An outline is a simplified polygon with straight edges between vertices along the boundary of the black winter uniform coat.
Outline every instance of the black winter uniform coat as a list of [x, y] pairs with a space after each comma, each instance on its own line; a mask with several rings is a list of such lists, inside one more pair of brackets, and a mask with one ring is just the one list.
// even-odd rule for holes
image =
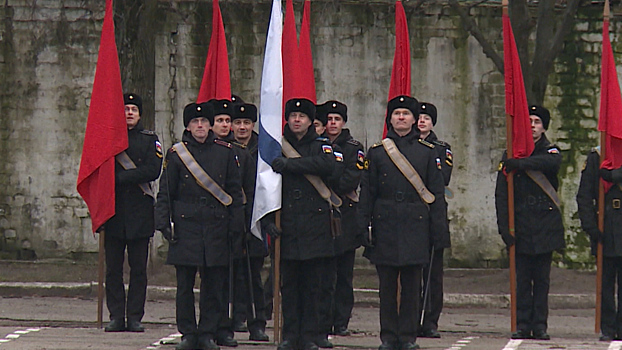
[[361, 181], [361, 194], [360, 211], [364, 224], [371, 223], [372, 229], [372, 247], [366, 247], [364, 254], [373, 264], [395, 266], [421, 265], [429, 263], [430, 245], [446, 234], [448, 229], [444, 195], [444, 185], [440, 167], [436, 163], [437, 156], [433, 145], [418, 138], [419, 134], [414, 130], [404, 137], [398, 135], [391, 128], [386, 136], [393, 140], [399, 150], [408, 160], [419, 174], [427, 188], [435, 196], [435, 201], [429, 205], [424, 202], [411, 184], [391, 160], [381, 143], [377, 143], [369, 149], [366, 161], [367, 165]]
[[153, 131], [144, 130], [140, 121], [135, 127], [127, 132], [129, 145], [126, 152], [135, 165], [136, 169], [126, 170], [117, 162], [115, 162], [115, 215], [105, 223], [106, 234], [111, 237], [130, 240], [151, 237], [154, 231], [154, 199], [146, 194], [140, 189], [139, 184], [146, 183], [156, 180], [160, 174], [162, 162], [162, 149], [157, 136]]
[[297, 151], [302, 157], [287, 160], [285, 168], [282, 172], [281, 258], [287, 260], [306, 260], [334, 256], [333, 239], [330, 227], [330, 209], [327, 200], [323, 199], [309, 181], [305, 178], [304, 174], [316, 175], [322, 177], [326, 180], [333, 172], [336, 162], [330, 143], [327, 139], [318, 137], [311, 125], [303, 138], [299, 141], [286, 124], [283, 136]]
[[[597, 149], [593, 149], [588, 156], [582, 173], [579, 190], [576, 198], [578, 206], [578, 211], [583, 230], [589, 234], [592, 242], [592, 252], [595, 256], [595, 250], [597, 242], [598, 228], [598, 199], [599, 171], [600, 157]], [[622, 256], [622, 209], [619, 204], [622, 199], [622, 191], [620, 182], [614, 182], [605, 195], [605, 206], [604, 231], [602, 239], [603, 245], [603, 255], [609, 257], [617, 257]], [[614, 181], [619, 180], [614, 178]]]
[[[268, 255], [267, 246], [265, 242], [252, 235], [250, 228], [252, 216], [257, 166], [257, 142], [254, 132], [247, 146], [237, 142], [231, 133], [227, 139], [234, 147], [240, 166], [242, 182], [242, 186], [246, 199], [246, 203], [244, 207], [246, 227], [245, 226], [246, 238], [248, 241], [248, 252], [251, 257], [264, 257]], [[252, 145], [254, 135], [255, 136], [254, 143], [255, 154], [250, 153]]]
[[[449, 186], [450, 181], [453, 168], [453, 156], [451, 150], [451, 146], [447, 143], [438, 139], [436, 134], [432, 131], [424, 140], [433, 144], [434, 144], [437, 157], [437, 166], [440, 163], [442, 173], [445, 186]], [[439, 249], [449, 248], [451, 245], [450, 233], [448, 229], [436, 242], [434, 248]], [[447, 204], [446, 209], [447, 211]]]
[[[523, 170], [534, 170], [541, 171], [549, 181], [556, 191], [558, 187], [557, 175], [563, 157], [556, 146], [550, 143], [544, 134], [536, 143], [534, 150], [530, 156], [520, 160], [520, 169], [514, 174], [515, 241], [517, 253], [533, 255], [547, 253], [560, 249], [565, 246], [564, 231], [560, 210], [543, 190]], [[504, 153], [497, 179], [495, 194], [495, 203], [497, 214], [497, 221], [499, 232], [506, 242], [509, 236], [507, 179], [503, 169], [506, 154]]]
[[182, 141], [199, 164], [212, 179], [233, 198], [233, 202], [228, 207], [219, 202], [215, 197], [198, 185], [195, 179], [172, 148], [168, 150], [163, 173], [160, 180], [160, 189], [156, 206], [156, 228], [163, 231], [169, 228], [169, 214], [173, 219], [177, 242], [169, 245], [167, 263], [174, 265], [201, 266], [225, 266], [229, 264], [230, 241], [235, 242], [244, 231], [244, 218], [240, 174], [233, 148], [230, 143], [216, 139], [211, 130], [205, 143], [198, 143], [188, 131], [184, 131]]
[[364, 167], [364, 161], [365, 155], [362, 144], [353, 138], [348, 129], [343, 129], [341, 133], [334, 141], [335, 151], [340, 150], [343, 154], [343, 166], [337, 176], [331, 176], [330, 185], [334, 192], [338, 194], [342, 200], [343, 204], [340, 208], [341, 214], [342, 234], [335, 238], [335, 255], [340, 255], [346, 252], [357, 249], [363, 242], [363, 232], [357, 222], [357, 211], [358, 203], [347, 197], [346, 194], [354, 192], [358, 190]]

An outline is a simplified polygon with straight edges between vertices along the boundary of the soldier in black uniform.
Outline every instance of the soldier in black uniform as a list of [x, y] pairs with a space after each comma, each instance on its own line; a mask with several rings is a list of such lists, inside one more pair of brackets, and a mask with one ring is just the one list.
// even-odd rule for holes
[[[548, 297], [550, 281], [550, 270], [553, 251], [563, 249], [565, 245], [563, 224], [559, 207], [552, 198], [557, 198], [558, 181], [557, 176], [562, 158], [557, 146], [551, 144], [544, 133], [548, 127], [550, 119], [549, 110], [539, 106], [531, 106], [529, 110], [535, 149], [529, 157], [517, 159], [513, 158], [508, 159], [505, 153], [499, 168], [495, 193], [495, 201], [499, 233], [508, 247], [516, 245], [517, 313], [517, 331], [512, 334], [513, 339], [534, 339], [546, 340], [550, 339], [547, 330], [548, 306]], [[508, 220], [508, 192], [506, 174], [515, 170], [514, 184], [515, 236], [510, 235]]]
[[[162, 148], [155, 133], [144, 129], [140, 121], [142, 110], [142, 101], [139, 95], [129, 93], [124, 95], [126, 121], [128, 129], [128, 149], [121, 154], [126, 156], [124, 163], [127, 169], [122, 164], [123, 158], [118, 155], [115, 167], [115, 215], [105, 223], [106, 286], [106, 299], [111, 321], [104, 329], [108, 332], [117, 332], [127, 330], [133, 332], [144, 332], [141, 322], [144, 312], [147, 283], [147, 265], [149, 241], [154, 231], [154, 194], [149, 183], [159, 177], [162, 160]], [[123, 267], [126, 247], [130, 269], [130, 280], [127, 300], [123, 281]]]
[[[192, 103], [184, 108], [184, 124], [186, 128], [181, 142], [173, 146], [167, 153], [156, 208], [156, 226], [169, 242], [167, 263], [175, 265], [177, 276], [176, 317], [178, 329], [183, 339], [176, 349], [219, 349], [214, 341], [222, 315], [227, 313], [223, 290], [227, 290], [227, 279], [230, 250], [230, 242], [243, 234], [244, 226], [240, 171], [235, 159], [235, 153], [230, 143], [218, 139], [210, 129], [214, 117], [212, 104], [204, 103], [199, 105]], [[201, 274], [200, 317], [198, 325], [196, 321], [193, 288], [197, 270]], [[175, 225], [171, 231], [170, 219]]]
[[[600, 169], [600, 147], [595, 147], [590, 153], [583, 168], [580, 184], [577, 196], [578, 211], [582, 228], [590, 237], [592, 245], [592, 254], [596, 255], [598, 241], [603, 243], [603, 267], [601, 301], [601, 330], [600, 341], [607, 341], [618, 340], [622, 338], [622, 308], [619, 282], [617, 302], [615, 294], [616, 282], [620, 278], [622, 267], [622, 244], [618, 244], [622, 239], [622, 220], [622, 211], [621, 207], [622, 191], [620, 185], [622, 181], [622, 168], [610, 170], [606, 169]], [[598, 229], [598, 206], [599, 178], [604, 179], [606, 185], [605, 204], [604, 233]]]
[[318, 345], [322, 347], [333, 347], [328, 340], [328, 334], [344, 336], [349, 336], [348, 325], [354, 303], [353, 284], [353, 272], [356, 249], [361, 246], [363, 237], [356, 220], [356, 211], [358, 204], [358, 189], [361, 176], [363, 172], [365, 155], [361, 144], [351, 136], [349, 129], [344, 127], [348, 119], [346, 104], [336, 101], [329, 101], [317, 106], [317, 118], [326, 124], [324, 136], [332, 142], [335, 154], [343, 158], [343, 166], [337, 175], [331, 178], [331, 187], [340, 197], [343, 203], [340, 208], [342, 229], [341, 235], [335, 237], [335, 257], [329, 260], [329, 265], [322, 275], [322, 287], [324, 291], [320, 309], [325, 311], [320, 317], [321, 325], [321, 333]]
[[[437, 155], [433, 144], [420, 139], [415, 124], [415, 115], [419, 115], [419, 102], [410, 96], [398, 96], [388, 102], [386, 122], [388, 128], [386, 149], [382, 142], [374, 145], [367, 152], [366, 168], [361, 181], [360, 219], [362, 228], [371, 225], [372, 236], [364, 254], [376, 267], [379, 278], [381, 339], [382, 343], [378, 350], [409, 350], [420, 348], [416, 343], [422, 275], [422, 266], [428, 263], [430, 254], [429, 247], [446, 234], [447, 228], [443, 179], [440, 166], [436, 161]], [[412, 166], [427, 189], [417, 191], [390, 157], [390, 153], [394, 156], [403, 155], [404, 162]], [[398, 277], [401, 284], [401, 301], [398, 308]], [[389, 151], [391, 140], [398, 151]]]
[[[249, 340], [260, 341], [269, 341], [268, 337], [265, 333], [266, 322], [264, 292], [261, 275], [264, 260], [268, 253], [265, 237], [259, 239], [250, 233], [250, 221], [252, 217], [253, 199], [247, 198], [245, 209], [247, 224], [246, 242], [244, 248], [249, 260], [248, 262], [245, 256], [242, 260], [244, 281], [241, 296], [250, 296], [248, 281], [252, 281], [252, 293], [254, 301], [255, 317], [253, 318], [252, 306], [250, 298], [246, 298], [243, 303], [246, 307], [245, 312], [249, 334]], [[236, 106], [232, 118], [232, 132], [235, 138], [233, 144], [251, 155], [251, 167], [248, 172], [252, 174], [252, 187], [254, 191], [258, 152], [257, 143], [257, 134], [253, 131], [254, 125], [257, 120], [257, 109], [254, 105], [244, 103]], [[250, 279], [247, 265], [250, 260]]]
[[274, 215], [265, 217], [262, 221], [263, 229], [273, 237], [281, 236], [281, 254], [283, 329], [283, 342], [278, 346], [278, 350], [289, 350], [294, 349], [315, 350], [318, 346], [314, 343], [319, 332], [318, 301], [322, 260], [333, 255], [333, 239], [330, 226], [330, 205], [304, 175], [313, 175], [325, 178], [332, 174], [336, 161], [329, 141], [316, 135], [312, 122], [315, 116], [315, 105], [308, 99], [296, 98], [288, 100], [285, 107], [286, 124], [283, 137], [302, 156], [298, 158], [277, 157], [271, 164], [273, 171], [282, 174], [282, 209], [281, 220], [282, 234], [277, 228], [274, 221]]
[[[428, 338], [440, 338], [441, 336], [438, 330], [438, 322], [443, 306], [443, 267], [444, 249], [449, 248], [451, 244], [449, 229], [435, 243], [435, 245], [430, 247], [434, 252], [431, 264], [424, 268], [424, 289], [429, 288], [428, 295], [428, 301], [419, 335]], [[453, 165], [453, 156], [451, 150], [451, 146], [447, 143], [438, 139], [433, 129], [437, 121], [437, 109], [432, 103], [421, 102], [417, 126], [420, 133], [420, 138], [430, 143], [434, 144], [437, 155], [437, 164], [441, 164], [441, 170], [445, 186], [449, 186]], [[428, 271], [430, 268], [430, 280], [428, 281]], [[429, 282], [429, 287], [425, 286]]]

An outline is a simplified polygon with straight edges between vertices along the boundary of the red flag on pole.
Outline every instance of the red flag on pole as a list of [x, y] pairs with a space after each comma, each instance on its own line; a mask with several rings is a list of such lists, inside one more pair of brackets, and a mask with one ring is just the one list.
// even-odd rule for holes
[[[396, 1], [395, 20], [395, 32], [396, 37], [394, 57], [389, 91], [388, 100], [389, 101], [398, 96], [402, 95], [411, 96], [411, 67], [410, 48], [408, 28], [405, 12], [401, 1]], [[383, 138], [386, 137], [387, 129], [386, 123], [383, 123], [384, 127], [383, 134]]]
[[201, 103], [214, 99], [220, 99], [231, 100], [231, 88], [228, 55], [226, 40], [223, 22], [218, 0], [214, 0], [213, 3], [212, 29], [211, 38], [200, 90], [197, 99], [197, 103]]
[[525, 90], [522, 71], [509, 16], [504, 12], [503, 20], [504, 69], [505, 89], [506, 113], [512, 117], [512, 142], [513, 155], [508, 154], [508, 158], [521, 158], [528, 157], [533, 151], [535, 146], [533, 139]]
[[124, 113], [124, 103], [117, 49], [114, 36], [113, 7], [112, 0], [107, 0], [99, 51], [90, 104], [77, 183], [77, 190], [87, 204], [91, 217], [93, 233], [115, 214], [115, 155], [128, 148], [127, 129]]
[[302, 80], [299, 85], [301, 89], [300, 95], [296, 97], [303, 97], [308, 99], [314, 103], [317, 103], [312, 54], [310, 39], [310, 0], [305, 0], [304, 5], [299, 47], [299, 54], [301, 74]]
[[[287, 100], [297, 97], [296, 89], [302, 80], [302, 78], [299, 67], [300, 63], [298, 48], [298, 41], [292, 0], [287, 0], [282, 39], [282, 53], [283, 75], [283, 111], [285, 110], [284, 106]], [[285, 123], [285, 119], [283, 116], [283, 126]]]
[[[598, 130], [606, 133], [606, 146], [605, 159], [601, 167], [608, 169], [616, 169], [622, 167], [622, 97], [617, 76], [616, 65], [609, 37], [609, 22], [607, 19], [603, 24], [602, 55], [601, 82], [601, 92], [600, 109]], [[606, 190], [612, 185], [606, 183]]]

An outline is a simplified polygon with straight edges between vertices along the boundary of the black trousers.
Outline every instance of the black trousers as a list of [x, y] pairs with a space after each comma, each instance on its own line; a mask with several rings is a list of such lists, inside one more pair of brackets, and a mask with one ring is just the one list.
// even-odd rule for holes
[[550, 284], [550, 274], [552, 258], [552, 253], [548, 253], [531, 255], [516, 253], [517, 305], [517, 329], [525, 331], [547, 331], [548, 307], [548, 296]]
[[331, 333], [333, 329], [344, 327], [347, 328], [350, 320], [354, 303], [353, 282], [353, 272], [355, 257], [355, 250], [351, 250], [333, 258], [325, 259], [325, 266], [322, 270], [321, 277], [321, 286], [319, 310], [320, 310], [320, 336], [326, 336]]
[[[253, 318], [252, 305], [250, 297], [249, 284], [249, 271], [247, 257], [234, 260], [234, 321], [239, 322], [247, 321], [248, 330], [252, 332], [260, 330], [265, 332], [266, 320], [266, 303], [264, 297], [264, 288], [261, 276], [264, 261], [264, 257], [250, 257], [250, 273], [252, 281], [253, 295], [255, 306], [255, 318]], [[232, 324], [226, 320], [222, 320], [219, 332], [219, 338], [226, 335], [233, 336]], [[227, 287], [226, 299], [228, 302], [228, 285]]]
[[[416, 341], [419, 315], [420, 311], [419, 306], [421, 290], [422, 272], [422, 265], [396, 266], [376, 265], [379, 280], [380, 308], [380, 320], [381, 330], [380, 335], [382, 343], [388, 343], [392, 344], [412, 342]], [[398, 277], [401, 284], [401, 289], [399, 309], [397, 300], [398, 290]]]
[[293, 260], [282, 260], [281, 264], [282, 286], [281, 291], [282, 299], [283, 321], [283, 340], [287, 340], [301, 346], [309, 342], [314, 342], [319, 334], [319, 324], [318, 301], [320, 289], [320, 272], [323, 265], [321, 258], [301, 261]]
[[[184, 339], [188, 337], [199, 339], [214, 339], [222, 316], [227, 314], [227, 310], [225, 296], [228, 267], [224, 266], [212, 267], [204, 267], [176, 265], [177, 286], [176, 301], [176, 321], [179, 332], [183, 335]], [[199, 271], [201, 277], [199, 306], [200, 314], [198, 325], [196, 321], [194, 292], [193, 291], [197, 270]]]
[[444, 249], [438, 249], [434, 251], [434, 256], [432, 260], [430, 278], [428, 282], [428, 269], [430, 269], [429, 265], [424, 267], [422, 272], [424, 281], [424, 285], [422, 293], [422, 299], [427, 284], [429, 284], [428, 298], [424, 312], [424, 317], [422, 325], [422, 330], [425, 331], [438, 330], [438, 323], [443, 307], [443, 276], [444, 272], [443, 267], [443, 263]]
[[[622, 284], [622, 257], [603, 257], [603, 272], [602, 281], [601, 304], [601, 333], [615, 338], [622, 336], [622, 290], [620, 287]], [[616, 282], [617, 284], [617, 304], [616, 301]]]
[[[105, 234], [104, 241], [106, 264], [106, 281], [105, 286], [107, 307], [110, 313], [110, 319], [125, 319], [126, 315], [128, 320], [141, 321], [144, 314], [144, 308], [146, 296], [147, 282], [147, 263], [149, 242], [149, 238], [130, 240], [116, 238]], [[127, 249], [128, 262], [130, 269], [130, 275], [129, 288], [126, 300], [125, 287], [123, 281], [123, 273], [125, 254], [126, 247]]]

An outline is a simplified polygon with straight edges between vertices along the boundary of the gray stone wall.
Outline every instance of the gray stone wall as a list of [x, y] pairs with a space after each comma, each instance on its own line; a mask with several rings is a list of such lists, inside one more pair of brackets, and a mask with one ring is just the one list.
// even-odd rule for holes
[[[11, 257], [32, 250], [40, 257], [65, 256], [96, 251], [96, 241], [91, 234], [88, 213], [75, 188], [103, 16], [103, 0], [9, 0], [0, 10], [3, 22], [0, 32], [0, 147], [4, 156], [0, 165], [0, 256]], [[458, 17], [439, 1], [430, 1], [419, 8], [405, 1], [411, 39], [413, 95], [420, 100], [435, 103], [440, 111], [436, 133], [452, 145], [455, 160], [451, 186], [456, 196], [449, 203], [453, 247], [446, 255], [449, 263], [455, 266], [497, 266], [505, 261], [505, 250], [497, 233], [494, 206], [494, 185], [498, 162], [505, 146], [505, 123], [503, 77], [483, 54], [480, 45], [461, 28]], [[313, 0], [311, 32], [318, 102], [334, 98], [349, 104], [349, 126], [354, 136], [368, 146], [381, 139], [394, 47], [394, 2], [387, 0], [373, 2]], [[583, 8], [563, 55], [558, 59], [545, 104], [554, 113], [548, 137], [560, 143], [564, 156], [561, 191], [569, 249], [557, 258], [561, 263], [583, 264], [589, 260], [585, 238], [579, 227], [574, 198], [585, 153], [598, 142], [596, 126], [599, 88], [600, 8]], [[159, 28], [155, 35], [155, 129], [166, 148], [182, 136], [182, 107], [197, 97], [211, 31], [211, 1], [161, 0], [158, 5]], [[271, 1], [220, 0], [229, 50], [232, 90], [246, 100], [258, 104], [263, 54]], [[486, 36], [500, 51], [502, 47], [500, 7], [479, 7], [473, 10]], [[622, 29], [614, 20], [614, 42]], [[295, 1], [296, 13], [300, 17], [302, 1]]]

